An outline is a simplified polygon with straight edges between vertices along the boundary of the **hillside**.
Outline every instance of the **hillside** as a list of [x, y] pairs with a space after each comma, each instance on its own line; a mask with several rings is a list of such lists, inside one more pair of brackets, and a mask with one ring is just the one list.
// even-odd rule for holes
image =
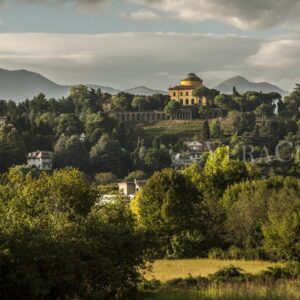
[[288, 93], [277, 86], [266, 82], [262, 82], [258, 83], [252, 82], [243, 77], [239, 76], [236, 76], [226, 80], [215, 86], [215, 88], [223, 93], [231, 94], [234, 86], [235, 86], [238, 91], [241, 92], [251, 91], [255, 91], [259, 92], [262, 91], [263, 93], [276, 92], [280, 93], [281, 95], [285, 95]]

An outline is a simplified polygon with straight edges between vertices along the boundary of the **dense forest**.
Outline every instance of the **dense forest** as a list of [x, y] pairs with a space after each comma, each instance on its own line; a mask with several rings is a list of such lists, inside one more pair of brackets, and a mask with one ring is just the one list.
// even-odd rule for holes
[[[103, 104], [109, 100], [111, 96], [84, 86], [74, 86], [68, 97], [60, 99], [46, 99], [42, 93], [32, 99], [17, 104], [12, 101], [0, 100], [0, 115], [7, 117], [8, 125], [0, 128], [0, 136], [1, 146], [0, 150], [1, 172], [7, 171], [10, 166], [26, 163], [27, 153], [38, 150], [55, 151], [54, 168], [59, 169], [67, 166], [74, 167], [92, 176], [98, 173], [109, 172], [121, 179], [127, 176], [130, 172], [140, 170], [149, 175], [156, 171], [170, 166], [171, 162], [170, 152], [179, 151], [183, 148], [183, 141], [182, 137], [167, 134], [153, 138], [152, 140], [146, 139], [142, 127], [131, 123], [119, 122], [102, 110]], [[232, 95], [224, 95], [215, 90], [202, 87], [194, 92], [196, 96], [205, 96], [208, 100], [208, 106], [193, 107], [194, 119], [203, 119], [203, 126], [194, 139], [205, 141], [211, 140], [230, 146], [234, 158], [243, 159], [246, 153], [251, 152], [247, 159], [265, 156], [272, 157], [278, 152], [284, 161], [290, 161], [282, 168], [277, 167], [278, 161], [267, 162], [266, 172], [270, 172], [270, 164], [272, 172], [283, 174], [297, 174], [297, 162], [291, 159], [291, 154], [295, 159], [297, 151], [297, 140], [300, 133], [298, 124], [300, 99], [300, 86], [296, 86], [295, 90], [282, 101], [280, 94], [274, 93], [265, 94], [256, 92], [247, 92], [241, 95], [234, 88]], [[120, 93], [111, 99], [113, 111], [132, 110], [165, 110], [169, 112], [180, 108], [180, 103], [168, 100], [168, 96], [161, 95], [145, 96], [135, 96], [124, 93]], [[219, 118], [211, 120], [208, 113], [213, 109], [218, 109]], [[230, 125], [221, 127], [220, 119]], [[243, 151], [243, 145], [248, 145], [253, 147]], [[275, 147], [281, 142], [280, 148]]]

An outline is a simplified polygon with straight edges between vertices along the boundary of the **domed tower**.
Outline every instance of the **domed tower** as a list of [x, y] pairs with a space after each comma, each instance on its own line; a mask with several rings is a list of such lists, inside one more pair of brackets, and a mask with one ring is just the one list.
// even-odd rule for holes
[[203, 80], [193, 73], [190, 73], [185, 79], [181, 80], [181, 81], [180, 85], [174, 86], [169, 88], [169, 95], [171, 100], [179, 102], [183, 105], [185, 106], [202, 105], [206, 105], [206, 98], [204, 97], [198, 97], [194, 95], [194, 91], [199, 88], [203, 87]]
[[188, 86], [196, 88], [199, 88], [203, 86], [203, 80], [196, 75], [197, 74], [191, 73], [185, 78], [186, 79], [181, 80], [181, 85], [184, 86]]

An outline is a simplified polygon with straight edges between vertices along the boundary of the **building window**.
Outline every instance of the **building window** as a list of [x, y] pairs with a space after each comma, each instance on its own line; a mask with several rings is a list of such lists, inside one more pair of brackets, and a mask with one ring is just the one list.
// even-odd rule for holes
[[196, 104], [195, 103], [194, 99], [192, 99], [191, 102], [192, 105]]
[[183, 99], [180, 99], [180, 103], [183, 104]]
[[180, 95], [183, 96], [183, 92], [180, 92]]
[[187, 106], [188, 104], [189, 106], [189, 100], [187, 98], [185, 102]]
[[186, 92], [186, 96], [189, 96], [189, 92]]
[[173, 96], [176, 96], [176, 92], [173, 92]]

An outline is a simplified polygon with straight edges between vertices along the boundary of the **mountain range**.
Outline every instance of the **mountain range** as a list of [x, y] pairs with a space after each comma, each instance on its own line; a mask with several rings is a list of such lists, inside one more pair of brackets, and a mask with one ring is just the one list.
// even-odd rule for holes
[[[68, 95], [71, 86], [58, 84], [37, 73], [26, 70], [19, 70], [11, 71], [0, 69], [0, 99], [11, 99], [17, 102], [22, 101], [27, 98], [30, 99], [42, 92], [49, 98], [59, 98]], [[214, 87], [224, 93], [231, 93], [234, 86], [236, 87], [239, 92], [251, 90], [266, 92], [270, 92], [272, 91], [277, 92], [283, 95], [287, 94], [287, 92], [276, 86], [266, 82], [260, 83], [254, 83], [240, 76], [236, 76], [225, 81]], [[152, 95], [158, 93], [167, 94], [167, 91], [156, 90], [143, 86], [133, 88], [122, 91], [136, 95]], [[88, 86], [96, 89], [101, 88], [102, 92], [115, 95], [123, 90], [110, 87], [92, 84], [88, 84]]]
[[237, 91], [242, 93], [248, 91], [254, 91], [266, 93], [273, 92], [277, 92], [283, 96], [289, 93], [287, 92], [275, 85], [271, 84], [267, 82], [263, 82], [255, 83], [257, 82], [252, 82], [243, 77], [239, 76], [235, 76], [224, 81], [214, 87], [216, 89], [226, 94], [231, 94], [233, 90], [233, 87], [236, 87]]

